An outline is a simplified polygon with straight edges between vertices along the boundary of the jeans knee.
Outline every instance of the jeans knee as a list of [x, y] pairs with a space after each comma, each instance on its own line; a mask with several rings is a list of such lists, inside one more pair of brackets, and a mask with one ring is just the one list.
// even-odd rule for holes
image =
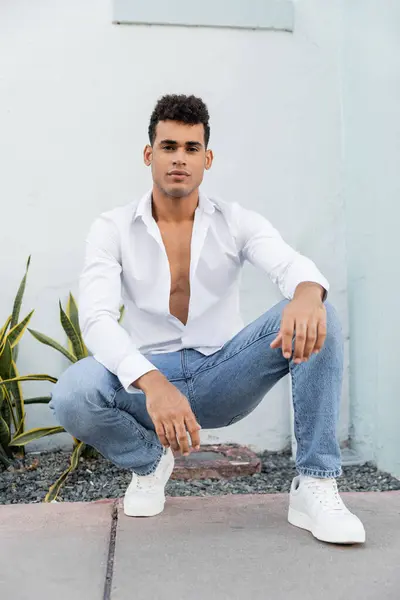
[[327, 315], [327, 326], [326, 337], [324, 345], [325, 354], [332, 357], [336, 357], [341, 363], [343, 359], [344, 342], [341, 322], [338, 314], [333, 305], [329, 303], [325, 303]]
[[96, 413], [101, 411], [105, 408], [104, 396], [106, 398], [111, 374], [91, 357], [74, 364], [62, 374], [52, 391], [52, 398], [49, 405], [59, 423], [70, 433], [81, 440], [87, 437], [87, 429], [95, 427]]
[[343, 334], [342, 333], [342, 326], [340, 318], [337, 311], [331, 303], [327, 302], [323, 305], [325, 305], [327, 316], [327, 337], [336, 338], [341, 339]]

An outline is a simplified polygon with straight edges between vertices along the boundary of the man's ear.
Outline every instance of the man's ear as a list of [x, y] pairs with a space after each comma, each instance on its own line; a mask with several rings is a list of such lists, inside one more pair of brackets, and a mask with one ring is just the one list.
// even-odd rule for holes
[[211, 168], [214, 158], [214, 156], [212, 150], [206, 150], [205, 159], [205, 169], [208, 170]]
[[153, 154], [153, 150], [151, 146], [147, 144], [145, 147], [144, 152], [144, 162], [146, 166], [150, 166], [152, 162]]

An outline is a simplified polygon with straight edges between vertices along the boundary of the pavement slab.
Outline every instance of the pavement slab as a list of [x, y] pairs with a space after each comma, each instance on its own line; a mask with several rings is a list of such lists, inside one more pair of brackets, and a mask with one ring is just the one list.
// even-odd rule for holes
[[103, 598], [106, 576], [113, 508], [115, 504], [111, 501], [91, 503], [64, 503], [13, 505], [0, 506], [0, 598], [16, 600], [71, 600], [98, 600]]
[[207, 600], [346, 600], [400, 600], [400, 492], [343, 494], [344, 501], [363, 521], [367, 530], [367, 544], [360, 546], [337, 546], [318, 542], [309, 533], [289, 525], [287, 521], [288, 495], [235, 495], [214, 497], [168, 498], [164, 513], [154, 518], [130, 518], [125, 516], [120, 504], [117, 529], [111, 600], [170, 600], [190, 600], [207, 598]]

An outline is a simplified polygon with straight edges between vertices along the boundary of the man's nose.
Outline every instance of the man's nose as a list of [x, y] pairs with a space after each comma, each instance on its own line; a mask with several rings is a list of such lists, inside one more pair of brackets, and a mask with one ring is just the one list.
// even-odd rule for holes
[[174, 166], [185, 165], [186, 165], [186, 159], [185, 152], [182, 150], [177, 150], [174, 156], [174, 158], [173, 162]]

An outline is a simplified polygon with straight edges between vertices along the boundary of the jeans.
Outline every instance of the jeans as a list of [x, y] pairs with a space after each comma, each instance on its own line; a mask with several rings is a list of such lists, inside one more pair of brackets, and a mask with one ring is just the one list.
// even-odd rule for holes
[[[307, 361], [297, 365], [283, 357], [281, 349], [271, 349], [270, 345], [280, 329], [282, 312], [288, 301], [284, 300], [246, 327], [214, 354], [206, 356], [192, 349], [168, 353], [147, 355], [153, 364], [186, 396], [202, 429], [221, 428], [232, 424], [244, 418], [253, 411], [272, 387], [284, 376], [291, 373], [297, 447], [296, 468], [300, 474], [323, 478], [338, 477], [341, 473], [341, 455], [337, 437], [337, 427], [342, 386], [343, 364], [343, 341], [340, 323], [335, 309], [327, 302], [327, 336], [323, 349]], [[91, 356], [74, 364], [64, 372], [54, 387], [50, 406], [59, 422], [71, 435], [92, 446], [117, 466], [131, 470], [140, 475], [147, 475], [155, 470], [162, 455], [163, 449], [146, 408], [146, 397], [140, 390], [132, 394], [125, 391], [118, 378]]]

